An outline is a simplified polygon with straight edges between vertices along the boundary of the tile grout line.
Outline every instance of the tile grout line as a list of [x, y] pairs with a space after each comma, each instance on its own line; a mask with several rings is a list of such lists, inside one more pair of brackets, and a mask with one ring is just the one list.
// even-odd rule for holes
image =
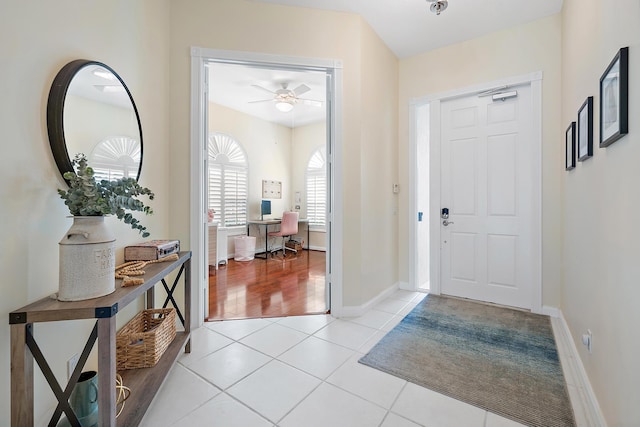
[[[276, 426], [282, 421], [314, 392], [324, 384], [334, 387], [355, 397], [384, 410], [385, 415], [380, 423], [384, 423], [390, 413], [408, 420], [407, 418], [391, 410], [409, 383], [406, 380], [388, 409], [366, 398], [327, 381], [338, 370], [356, 356], [361, 357], [364, 353], [359, 350], [379, 332], [386, 334], [390, 329], [382, 329], [399, 316], [401, 311], [405, 310], [410, 303], [414, 309], [416, 303], [402, 299], [394, 298], [405, 303], [402, 308], [394, 313], [382, 310], [373, 309], [392, 316], [389, 320], [379, 327], [375, 327], [343, 319], [334, 318], [330, 321], [311, 333], [283, 324], [279, 325], [307, 335], [303, 339], [278, 354], [274, 357], [250, 346], [240, 341], [265, 329], [270, 325], [278, 323], [287, 316], [275, 321], [268, 320], [270, 324], [265, 325], [237, 339], [211, 328], [206, 328], [210, 331], [232, 341], [231, 342], [195, 360], [191, 364], [195, 363], [235, 343], [266, 356], [270, 359], [226, 388], [221, 388], [196, 372], [189, 366], [180, 363], [179, 365], [220, 392], [182, 417], [178, 421], [183, 419], [213, 399], [223, 394], [255, 413], [262, 419]], [[274, 360], [318, 380], [319, 384], [311, 390], [275, 423], [226, 391], [264, 367]], [[345, 349], [353, 353], [329, 373], [324, 379], [303, 370], [280, 359], [282, 355], [309, 339], [310, 336]], [[371, 335], [367, 336], [363, 343], [356, 349], [351, 348], [314, 335], [330, 325], [337, 320], [340, 320], [370, 329], [374, 331]]]

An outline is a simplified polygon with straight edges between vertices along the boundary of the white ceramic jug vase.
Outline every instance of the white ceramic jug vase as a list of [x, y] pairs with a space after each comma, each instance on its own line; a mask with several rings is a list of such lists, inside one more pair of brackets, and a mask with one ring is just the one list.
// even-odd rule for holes
[[59, 250], [60, 262], [58, 299], [62, 301], [74, 301], [90, 299], [106, 295], [115, 291], [115, 238], [104, 222], [104, 216], [74, 216], [72, 225], [63, 238], [59, 243]]

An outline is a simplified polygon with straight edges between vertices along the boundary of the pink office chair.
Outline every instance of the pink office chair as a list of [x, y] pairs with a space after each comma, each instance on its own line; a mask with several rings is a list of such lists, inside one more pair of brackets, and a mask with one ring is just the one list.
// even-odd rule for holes
[[268, 232], [268, 236], [271, 237], [275, 236], [282, 237], [282, 246], [283, 256], [286, 256], [286, 250], [290, 250], [297, 253], [297, 250], [292, 248], [286, 247], [285, 241], [285, 237], [290, 237], [298, 233], [298, 220], [299, 212], [283, 212], [283, 214], [280, 226], [280, 230], [276, 232]]

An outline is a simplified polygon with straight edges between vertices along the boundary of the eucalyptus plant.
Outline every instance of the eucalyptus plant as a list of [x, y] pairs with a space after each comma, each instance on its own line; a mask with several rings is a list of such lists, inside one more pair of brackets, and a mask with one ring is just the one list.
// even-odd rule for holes
[[119, 219], [130, 225], [132, 229], [138, 230], [142, 237], [147, 237], [151, 234], [147, 230], [132, 214], [125, 211], [139, 211], [149, 215], [153, 213], [152, 209], [136, 197], [146, 195], [150, 200], [154, 200], [154, 194], [150, 189], [140, 186], [134, 178], [122, 178], [113, 181], [105, 180], [96, 180], [93, 169], [89, 166], [85, 155], [79, 152], [72, 161], [75, 172], [66, 172], [63, 177], [69, 182], [70, 188], [66, 190], [58, 189], [58, 193], [73, 216], [99, 216], [114, 215]]

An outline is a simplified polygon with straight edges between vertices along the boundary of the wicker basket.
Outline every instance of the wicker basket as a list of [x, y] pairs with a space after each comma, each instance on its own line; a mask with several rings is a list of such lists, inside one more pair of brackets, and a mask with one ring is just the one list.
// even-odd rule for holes
[[155, 365], [176, 335], [175, 311], [172, 307], [163, 309], [152, 309], [144, 310], [131, 319], [116, 335], [116, 366], [117, 370], [133, 369], [151, 367]]

